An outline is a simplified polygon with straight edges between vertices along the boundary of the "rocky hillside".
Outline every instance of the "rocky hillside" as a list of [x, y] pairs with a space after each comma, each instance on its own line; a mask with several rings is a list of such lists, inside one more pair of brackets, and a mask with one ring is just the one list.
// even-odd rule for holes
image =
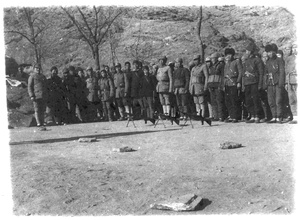
[[[245, 44], [250, 40], [254, 40], [258, 46], [263, 50], [263, 46], [269, 43], [276, 43], [280, 48], [284, 48], [287, 44], [295, 42], [296, 36], [296, 30], [294, 22], [294, 17], [287, 9], [278, 7], [247, 7], [225, 6], [218, 6], [214, 7], [203, 7], [203, 23], [201, 35], [207, 48], [204, 52], [208, 55], [215, 51], [223, 52], [225, 47], [230, 46], [234, 48], [239, 54], [243, 53]], [[134, 43], [138, 35], [142, 36], [143, 42], [148, 42], [152, 44], [153, 52], [153, 56], [150, 60], [161, 54], [166, 55], [172, 60], [179, 56], [183, 57], [186, 62], [196, 53], [199, 51], [197, 37], [195, 33], [197, 22], [199, 7], [140, 7], [133, 10], [127, 19], [127, 27], [123, 33], [122, 38], [117, 55], [120, 61], [124, 62], [127, 58], [124, 52], [126, 47]], [[107, 58], [102, 60], [107, 63]]]

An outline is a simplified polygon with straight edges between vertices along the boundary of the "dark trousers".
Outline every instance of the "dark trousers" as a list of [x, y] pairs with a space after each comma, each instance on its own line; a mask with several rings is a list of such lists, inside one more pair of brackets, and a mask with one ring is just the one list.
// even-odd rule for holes
[[239, 118], [238, 117], [238, 91], [236, 86], [226, 86], [225, 89], [225, 103], [228, 110], [228, 111], [230, 118], [235, 119]]
[[42, 99], [35, 99], [33, 102], [34, 109], [35, 113], [35, 117], [36, 119], [37, 125], [44, 125], [44, 115], [46, 108], [46, 104], [44, 100]]
[[258, 88], [258, 84], [252, 84], [250, 85], [245, 85], [245, 102], [248, 113], [250, 113], [252, 117], [258, 117], [259, 113], [259, 97]]
[[212, 106], [213, 114], [215, 119], [224, 119], [225, 117], [224, 111], [225, 111], [224, 95], [223, 91], [216, 87], [211, 87], [210, 89], [209, 87], [210, 95], [210, 101]]
[[266, 91], [264, 90], [259, 90], [259, 97], [263, 111], [264, 115], [264, 118], [269, 119], [273, 118], [272, 117], [272, 115], [268, 101], [268, 96]]
[[273, 118], [281, 118], [283, 115], [283, 89], [285, 88], [282, 88], [277, 85], [269, 85], [267, 89], [268, 97], [268, 102], [270, 106]]
[[293, 115], [290, 104], [288, 91], [284, 88], [282, 89], [283, 103], [283, 113], [282, 117], [288, 117], [293, 118]]

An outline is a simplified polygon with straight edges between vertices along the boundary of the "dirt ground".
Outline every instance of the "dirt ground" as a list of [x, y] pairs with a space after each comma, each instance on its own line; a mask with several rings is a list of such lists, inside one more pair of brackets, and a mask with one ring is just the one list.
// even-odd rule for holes
[[[280, 214], [291, 214], [294, 210], [294, 156], [293, 149], [295, 145], [294, 138], [297, 124], [247, 124], [243, 123], [231, 124], [216, 122], [210, 127], [194, 121], [194, 130], [190, 125], [182, 127], [165, 122], [167, 129], [160, 122], [156, 128], [141, 121], [136, 121], [136, 129], [131, 123], [127, 129], [125, 121], [79, 124], [55, 127], [47, 127], [48, 131], [40, 131], [36, 128], [18, 128], [10, 130], [11, 164], [11, 172], [14, 204], [13, 211], [15, 215], [69, 215], [73, 216], [90, 215], [171, 215], [224, 214]], [[203, 204], [197, 211], [185, 212], [166, 211], [150, 209], [150, 205], [177, 196], [191, 193], [196, 194], [203, 198]], [[243, 144], [242, 148], [223, 150], [219, 148], [219, 144], [225, 141], [234, 141]], [[126, 146], [133, 147], [136, 151], [123, 153], [113, 152], [113, 148]], [[79, 137], [96, 137], [98, 141], [90, 143], [78, 143]]]

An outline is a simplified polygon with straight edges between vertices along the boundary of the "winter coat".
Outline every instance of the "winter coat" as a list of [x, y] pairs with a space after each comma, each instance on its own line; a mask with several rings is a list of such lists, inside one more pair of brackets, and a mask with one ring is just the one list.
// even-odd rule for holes
[[188, 92], [189, 88], [190, 76], [190, 72], [187, 68], [183, 67], [178, 67], [174, 72], [173, 76], [174, 80], [174, 84], [175, 94], [184, 94]]
[[230, 61], [229, 61], [225, 63], [224, 70], [224, 86], [237, 86], [237, 83], [241, 83], [243, 68], [240, 60], [238, 59]]
[[224, 79], [224, 63], [222, 62], [216, 62], [216, 63], [210, 66], [209, 69], [208, 74], [209, 72], [208, 81], [208, 87], [211, 88], [218, 88], [223, 83]]
[[86, 79], [85, 81], [81, 78], [79, 76], [75, 76], [74, 78], [75, 88], [75, 97], [76, 101], [77, 101], [81, 103], [85, 101], [87, 96], [88, 91], [86, 85]]
[[264, 76], [265, 78], [265, 84], [264, 86], [274, 85], [278, 85], [279, 87], [283, 87], [285, 84], [285, 68], [283, 60], [278, 58], [274, 56], [275, 57], [270, 58], [266, 63]]
[[122, 72], [118, 73], [115, 73], [114, 76], [114, 85], [116, 90], [115, 93], [115, 98], [121, 98], [125, 97], [125, 87], [128, 91], [128, 88], [129, 84], [128, 79], [124, 73]]
[[48, 79], [47, 78], [48, 100], [48, 104], [51, 105], [55, 105], [56, 103], [60, 103], [64, 100], [66, 95], [66, 91], [65, 91], [62, 83], [62, 79], [58, 76], [55, 76]]
[[287, 57], [286, 60], [285, 70], [286, 74], [286, 83], [293, 84], [297, 84], [297, 80], [296, 63], [296, 57], [295, 55], [291, 55]]
[[47, 89], [47, 81], [46, 77], [43, 74], [33, 73], [29, 76], [28, 81], [28, 93], [30, 98], [32, 97], [36, 99], [42, 99], [46, 100], [48, 98]]
[[165, 67], [160, 67], [157, 72], [156, 78], [158, 82], [156, 87], [156, 91], [159, 93], [168, 93], [172, 92], [173, 88], [173, 79], [172, 72], [169, 66], [163, 66]]
[[262, 60], [260, 58], [250, 55], [250, 57], [249, 58], [245, 60], [244, 67], [242, 74], [243, 80], [242, 78], [243, 84], [243, 86], [251, 85], [254, 84], [258, 84], [258, 88], [262, 88], [263, 78], [264, 69]]
[[99, 97], [101, 100], [102, 101], [109, 101], [113, 96], [114, 98], [114, 86], [113, 81], [110, 77], [106, 77], [104, 78], [100, 78], [98, 81], [99, 90], [98, 93]]
[[151, 75], [147, 76], [143, 75], [141, 78], [140, 85], [140, 91], [139, 93], [140, 97], [153, 97], [155, 91], [156, 81], [155, 77]]
[[131, 90], [131, 97], [134, 98], [138, 98], [140, 97], [139, 93], [140, 87], [140, 81], [143, 76], [143, 71], [140, 69], [136, 71], [132, 71], [131, 76], [131, 84], [130, 82]]
[[86, 87], [88, 90], [87, 98], [89, 102], [99, 102], [98, 93], [98, 85], [97, 78], [93, 77], [86, 79]]
[[126, 97], [131, 97], [131, 89], [132, 75], [132, 71], [124, 71], [125, 77], [127, 82], [128, 82], [125, 86], [125, 93]]
[[76, 85], [74, 80], [74, 76], [72, 75], [68, 75], [67, 77], [62, 79], [62, 83], [65, 91], [66, 91], [66, 97], [70, 102], [70, 100], [74, 101], [75, 99], [76, 89]]
[[205, 90], [207, 89], [208, 71], [206, 64], [201, 64], [192, 68], [191, 73], [190, 81], [189, 90], [192, 95], [203, 95]]

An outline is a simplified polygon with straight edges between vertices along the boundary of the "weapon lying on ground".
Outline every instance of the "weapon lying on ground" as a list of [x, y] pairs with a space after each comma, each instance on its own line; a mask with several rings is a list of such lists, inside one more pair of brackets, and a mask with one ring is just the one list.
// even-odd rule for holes
[[177, 117], [173, 117], [168, 115], [162, 114], [164, 113], [155, 112], [154, 114], [159, 118], [157, 119], [155, 124], [154, 126], [155, 128], [159, 121], [162, 121], [163, 124], [166, 129], [166, 127], [164, 123], [163, 120], [167, 120], [171, 121], [172, 126], [174, 121], [178, 126], [179, 124], [179, 118]]
[[[131, 122], [132, 122], [135, 128], [136, 128], [134, 121], [134, 117], [137, 115], [135, 114], [124, 112], [125, 117], [126, 115], [127, 121], [126, 127], [128, 127], [130, 121]], [[149, 121], [153, 124], [155, 124], [155, 120], [154, 118], [144, 117], [145, 124], [147, 124], [147, 121]]]
[[194, 114], [192, 114], [181, 112], [183, 114], [186, 116], [187, 116], [185, 120], [185, 124], [184, 122], [185, 125], [189, 117], [190, 121], [191, 123], [191, 119], [197, 121], [201, 121], [202, 125], [204, 125], [204, 121], [205, 122], [211, 126], [212, 123], [210, 119], [208, 118], [204, 118], [202, 115], [202, 110], [200, 110], [200, 115]]

